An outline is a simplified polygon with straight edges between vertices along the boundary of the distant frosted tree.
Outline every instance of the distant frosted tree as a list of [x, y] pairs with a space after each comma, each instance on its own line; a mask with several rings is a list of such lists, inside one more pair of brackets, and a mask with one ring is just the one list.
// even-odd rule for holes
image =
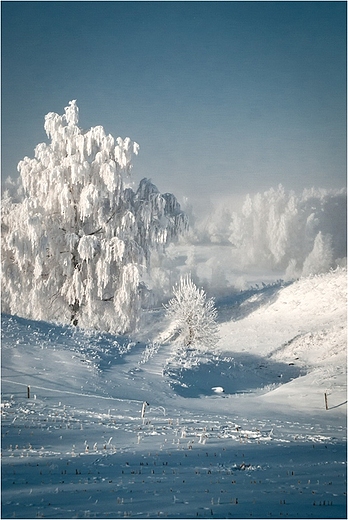
[[347, 233], [346, 226], [346, 205], [347, 197], [346, 190], [304, 190], [301, 195], [296, 195], [292, 192], [287, 193], [281, 185], [276, 189], [271, 189], [262, 193], [258, 193], [252, 197], [248, 195], [245, 200], [241, 214], [233, 213], [231, 219], [229, 240], [240, 253], [241, 263], [245, 265], [261, 265], [269, 268], [283, 269], [295, 276], [320, 273], [335, 265], [335, 260], [346, 256]]
[[44, 128], [52, 142], [37, 144], [34, 159], [25, 157], [18, 165], [21, 181], [21, 199], [15, 198], [5, 193], [2, 203], [2, 297], [3, 311], [37, 319], [56, 320], [117, 332], [124, 332], [136, 326], [142, 299], [146, 291], [143, 280], [150, 277], [151, 255], [155, 250], [157, 257], [162, 254], [167, 243], [175, 239], [188, 223], [174, 196], [170, 194], [161, 195], [156, 187], [148, 179], [143, 179], [135, 192], [126, 182], [132, 167], [132, 156], [138, 154], [139, 145], [128, 138], [115, 138], [106, 134], [102, 126], [96, 126], [85, 132], [78, 127], [78, 108], [75, 101], [71, 101], [62, 116], [52, 112], [46, 115]]
[[314, 242], [313, 249], [306, 259], [303, 266], [303, 276], [307, 276], [311, 274], [318, 274], [323, 273], [328, 271], [333, 264], [333, 260], [332, 241], [330, 235], [323, 235], [320, 231], [316, 237]]
[[213, 298], [207, 298], [205, 291], [201, 288], [198, 288], [192, 281], [190, 275], [180, 277], [180, 281], [173, 289], [173, 298], [165, 305], [166, 315], [171, 321], [171, 326], [172, 336], [176, 338], [176, 343], [180, 346], [186, 348], [192, 348], [203, 351], [207, 351], [215, 346], [218, 340], [217, 331], [217, 312], [215, 307]]

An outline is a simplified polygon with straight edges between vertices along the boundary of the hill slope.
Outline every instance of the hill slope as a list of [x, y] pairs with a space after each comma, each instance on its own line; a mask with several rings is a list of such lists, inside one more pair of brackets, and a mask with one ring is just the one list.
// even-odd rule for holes
[[[241, 304], [234, 312], [238, 315], [238, 319], [232, 320], [222, 324], [220, 329], [221, 335], [219, 350], [225, 352], [256, 354], [263, 357], [263, 363], [281, 362], [293, 367], [297, 367], [308, 374], [266, 395], [269, 401], [273, 400], [283, 406], [292, 406], [297, 409], [308, 408], [309, 404], [312, 411], [321, 410], [325, 392], [331, 395], [330, 400], [333, 406], [346, 401], [346, 367], [347, 323], [346, 291], [347, 287], [346, 270], [339, 269], [326, 274], [302, 279], [279, 290], [275, 298], [274, 292], [270, 301], [265, 300], [264, 295], [268, 288], [257, 292]], [[262, 305], [251, 313], [248, 309], [257, 307], [258, 300], [262, 300]], [[343, 406], [339, 411], [345, 411]]]

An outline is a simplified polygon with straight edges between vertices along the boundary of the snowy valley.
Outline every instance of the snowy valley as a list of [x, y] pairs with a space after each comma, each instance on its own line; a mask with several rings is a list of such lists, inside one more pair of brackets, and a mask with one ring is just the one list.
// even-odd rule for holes
[[[324, 274], [302, 278], [295, 282], [267, 284], [222, 296], [216, 300], [219, 340], [214, 350], [207, 353], [195, 352], [181, 358], [175, 355], [172, 343], [159, 341], [166, 327], [162, 309], [147, 311], [141, 335], [117, 336], [3, 314], [2, 320], [2, 518], [346, 518], [346, 269], [339, 268]], [[141, 412], [144, 401], [148, 403], [143, 418]]]

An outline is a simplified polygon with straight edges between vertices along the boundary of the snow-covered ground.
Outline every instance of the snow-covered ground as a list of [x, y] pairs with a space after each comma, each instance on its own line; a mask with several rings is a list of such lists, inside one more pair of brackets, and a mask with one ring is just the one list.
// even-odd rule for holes
[[[346, 338], [346, 271], [341, 269], [324, 275], [302, 279], [292, 284], [272, 284], [221, 297], [218, 302], [220, 340], [214, 353], [178, 363], [169, 344], [156, 343], [151, 330], [159, 334], [165, 326], [161, 311], [149, 313], [146, 336], [134, 339], [78, 330], [6, 315], [2, 315], [2, 518], [146, 518], [346, 518]], [[149, 402], [143, 419], [141, 413], [143, 401]]]

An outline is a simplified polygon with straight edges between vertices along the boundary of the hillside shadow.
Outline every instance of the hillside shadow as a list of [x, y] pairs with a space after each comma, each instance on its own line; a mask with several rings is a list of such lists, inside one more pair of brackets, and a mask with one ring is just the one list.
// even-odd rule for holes
[[218, 310], [218, 323], [222, 323], [233, 320], [236, 321], [243, 319], [263, 305], [273, 303], [278, 297], [280, 290], [294, 282], [284, 282], [280, 280], [274, 283], [267, 285], [263, 284], [262, 288], [256, 287], [244, 291], [219, 298], [216, 298], [215, 302]]
[[22, 318], [15, 315], [1, 314], [1, 333], [3, 344], [14, 338], [17, 346], [34, 346], [39, 345], [43, 348], [51, 350], [59, 349], [68, 350], [78, 355], [81, 362], [92, 363], [100, 370], [103, 371], [110, 369], [115, 365], [126, 364], [125, 356], [138, 348], [144, 349], [144, 344], [135, 343], [127, 336], [113, 335], [105, 332], [95, 331], [89, 331], [67, 325], [62, 325]]
[[210, 396], [215, 395], [214, 387], [223, 387], [223, 392], [219, 396], [244, 393], [251, 393], [274, 386], [287, 383], [305, 373], [301, 368], [295, 365], [272, 361], [266, 358], [249, 354], [236, 354], [228, 360], [222, 360], [218, 359], [189, 368], [167, 367], [164, 374], [169, 377], [169, 384], [178, 395], [189, 398], [197, 398], [201, 396]]

